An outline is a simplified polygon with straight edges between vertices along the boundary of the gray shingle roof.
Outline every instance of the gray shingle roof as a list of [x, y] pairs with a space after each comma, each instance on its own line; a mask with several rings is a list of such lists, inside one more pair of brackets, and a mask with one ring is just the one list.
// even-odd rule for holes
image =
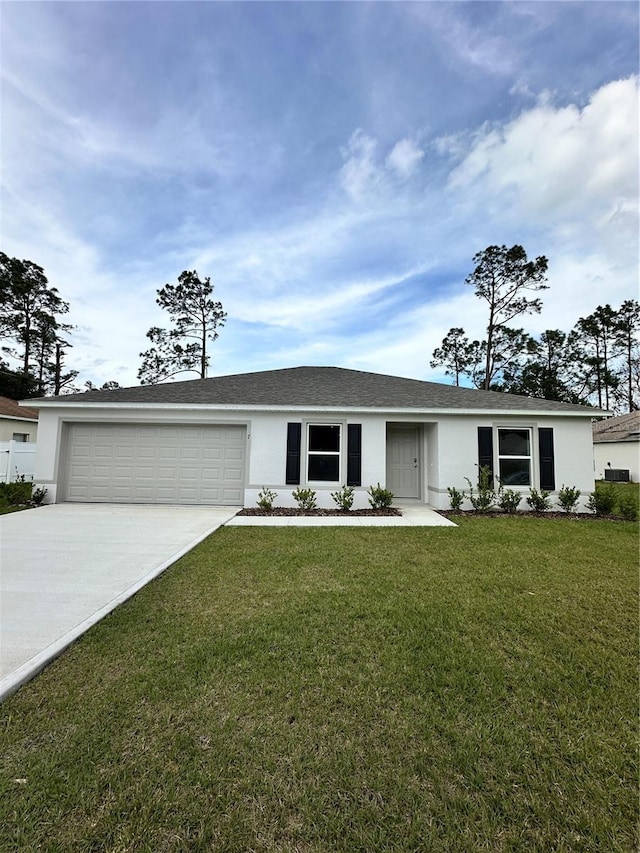
[[635, 411], [630, 413], [625, 414], [605, 420], [599, 421], [593, 424], [593, 439], [594, 443], [601, 443], [619, 441], [623, 441], [636, 442], [640, 441], [640, 411]]
[[333, 367], [298, 367], [104, 391], [98, 390], [55, 398], [55, 405], [86, 403], [123, 404], [127, 403], [189, 405], [233, 405], [238, 406], [317, 407], [436, 410], [458, 410], [562, 412], [594, 416], [598, 410], [570, 404], [385, 375]]

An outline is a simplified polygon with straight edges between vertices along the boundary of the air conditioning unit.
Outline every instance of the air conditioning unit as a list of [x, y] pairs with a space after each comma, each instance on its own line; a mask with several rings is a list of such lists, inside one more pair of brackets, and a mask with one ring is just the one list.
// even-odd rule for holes
[[629, 469], [617, 469], [609, 468], [604, 470], [605, 477], [605, 481], [618, 482], [630, 482], [630, 474]]

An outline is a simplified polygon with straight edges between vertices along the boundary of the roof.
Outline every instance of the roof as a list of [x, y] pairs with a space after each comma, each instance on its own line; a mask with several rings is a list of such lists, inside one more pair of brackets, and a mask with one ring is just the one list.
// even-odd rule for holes
[[39, 400], [38, 404], [51, 405], [94, 404], [98, 405], [141, 404], [166, 405], [200, 405], [244, 407], [298, 408], [311, 407], [357, 409], [412, 409], [424, 411], [439, 411], [443, 410], [518, 411], [573, 414], [592, 417], [603, 412], [582, 406], [491, 391], [486, 391], [335, 367], [297, 367], [286, 369], [272, 370], [104, 391], [92, 390], [83, 393]]
[[640, 411], [635, 411], [630, 413], [595, 422], [592, 427], [593, 431], [593, 443], [619, 442], [635, 442], [640, 441]]
[[38, 420], [38, 410], [24, 406], [22, 406], [16, 401], [0, 395], [0, 417], [4, 417], [15, 418], [23, 420]]

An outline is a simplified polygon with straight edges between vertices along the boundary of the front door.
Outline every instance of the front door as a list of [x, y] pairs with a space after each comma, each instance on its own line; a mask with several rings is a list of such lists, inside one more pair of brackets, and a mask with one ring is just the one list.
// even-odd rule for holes
[[420, 470], [419, 453], [419, 427], [415, 425], [388, 425], [387, 430], [387, 488], [398, 498], [420, 498], [420, 481], [419, 474]]

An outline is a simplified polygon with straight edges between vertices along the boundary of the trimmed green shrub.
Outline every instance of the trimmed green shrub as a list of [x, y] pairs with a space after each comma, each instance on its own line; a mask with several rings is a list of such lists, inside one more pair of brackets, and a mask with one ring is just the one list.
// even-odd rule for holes
[[331, 494], [332, 497], [338, 508], [344, 511], [348, 511], [352, 508], [354, 500], [354, 488], [344, 485], [341, 489]]
[[277, 497], [277, 493], [264, 486], [258, 495], [257, 504], [262, 510], [272, 511], [274, 501]]
[[618, 494], [617, 506], [619, 514], [627, 521], [636, 521], [638, 518], [638, 508], [636, 500], [632, 494], [628, 493]]
[[580, 490], [574, 487], [567, 487], [563, 485], [559, 491], [558, 500], [559, 505], [566, 513], [575, 512], [581, 493]]
[[610, 485], [604, 486], [597, 486], [595, 491], [589, 497], [587, 503], [588, 508], [598, 516], [608, 515], [612, 514], [615, 506], [617, 497], [615, 489]]
[[297, 503], [299, 509], [306, 511], [312, 510], [316, 508], [316, 491], [307, 488], [303, 489], [299, 487], [292, 492], [292, 496]]
[[27, 505], [31, 502], [32, 496], [32, 482], [28, 482], [23, 479], [13, 482], [0, 482], [0, 501], [10, 506], [22, 506]]
[[498, 493], [498, 505], [500, 509], [507, 513], [512, 513], [516, 512], [522, 499], [522, 494], [512, 489], [503, 489], [501, 488]]
[[454, 487], [446, 487], [450, 497], [450, 506], [452, 510], [457, 511], [461, 509], [463, 503], [466, 498], [466, 494], [463, 490], [459, 490]]
[[384, 488], [378, 482], [377, 486], [370, 486], [368, 492], [369, 498], [369, 502], [372, 508], [377, 509], [381, 509], [390, 507], [394, 499], [394, 495], [391, 491]]
[[551, 507], [550, 492], [543, 490], [539, 492], [534, 488], [530, 488], [530, 495], [526, 498], [527, 502], [533, 511], [540, 512], [548, 511]]
[[490, 470], [486, 465], [479, 468], [477, 487], [478, 491], [475, 494], [473, 486], [469, 478], [464, 477], [469, 485], [469, 499], [475, 511], [481, 513], [489, 512], [495, 508], [496, 504], [496, 492], [493, 483], [493, 477]]

